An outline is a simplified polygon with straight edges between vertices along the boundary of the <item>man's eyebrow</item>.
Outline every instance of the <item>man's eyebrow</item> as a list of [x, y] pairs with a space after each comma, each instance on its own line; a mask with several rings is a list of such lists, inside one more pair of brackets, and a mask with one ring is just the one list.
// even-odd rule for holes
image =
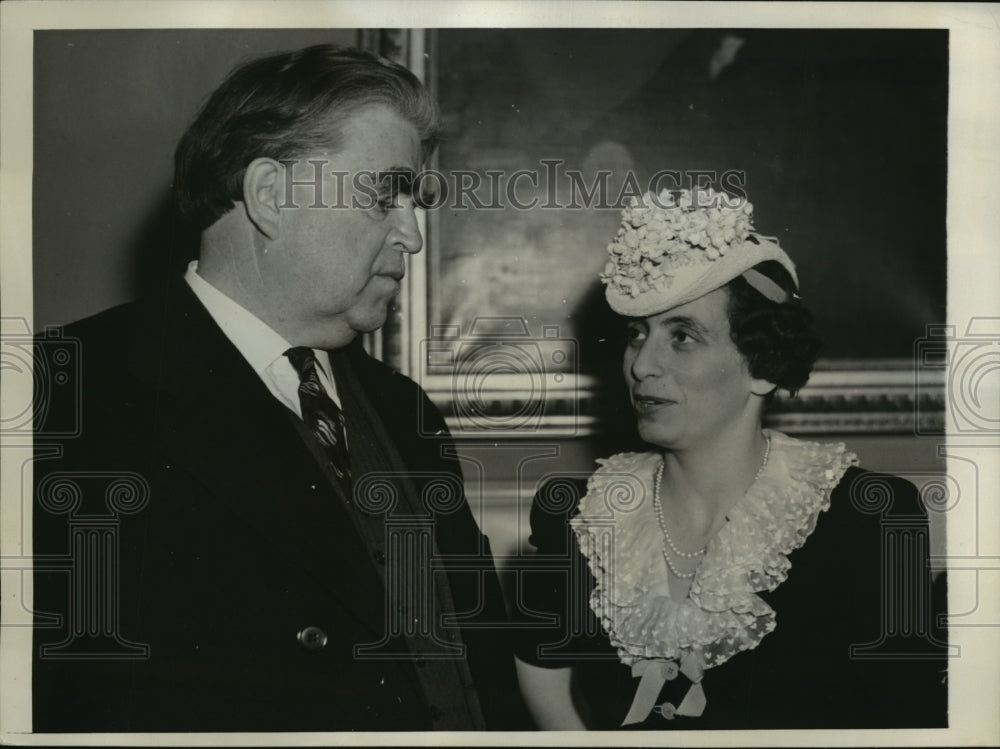
[[377, 174], [377, 183], [380, 187], [385, 186], [399, 193], [410, 194], [415, 180], [416, 174], [414, 170], [408, 167], [394, 166], [384, 170], [380, 170]]

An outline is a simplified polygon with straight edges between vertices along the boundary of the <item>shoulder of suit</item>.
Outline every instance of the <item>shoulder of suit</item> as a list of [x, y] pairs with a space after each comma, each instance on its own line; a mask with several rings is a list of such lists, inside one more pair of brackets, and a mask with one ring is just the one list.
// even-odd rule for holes
[[113, 378], [124, 371], [131, 343], [136, 339], [136, 334], [140, 324], [136, 316], [137, 302], [131, 302], [110, 308], [94, 315], [62, 326], [47, 326], [45, 330], [36, 333], [35, 340], [40, 352], [46, 349], [53, 351], [62, 343], [69, 346], [73, 369], [77, 374], [95, 382], [103, 382]]
[[40, 332], [38, 336], [43, 337], [48, 333], [53, 335], [52, 330], [58, 331], [63, 338], [91, 339], [103, 337], [111, 337], [117, 334], [124, 334], [131, 330], [134, 324], [137, 302], [127, 302], [62, 326], [48, 326], [45, 332]]
[[423, 393], [421, 386], [416, 382], [396, 369], [377, 359], [366, 352], [360, 342], [356, 342], [350, 345], [349, 354], [354, 367], [364, 382], [371, 384], [373, 382], [383, 386], [415, 392]]

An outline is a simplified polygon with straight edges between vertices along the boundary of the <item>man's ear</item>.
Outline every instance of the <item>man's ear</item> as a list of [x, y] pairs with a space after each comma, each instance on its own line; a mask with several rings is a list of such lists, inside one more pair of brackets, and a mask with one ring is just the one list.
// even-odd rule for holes
[[275, 159], [265, 158], [256, 158], [247, 166], [243, 181], [243, 200], [248, 217], [262, 235], [271, 240], [277, 239], [280, 232], [280, 206], [282, 202], [283, 176], [283, 168]]

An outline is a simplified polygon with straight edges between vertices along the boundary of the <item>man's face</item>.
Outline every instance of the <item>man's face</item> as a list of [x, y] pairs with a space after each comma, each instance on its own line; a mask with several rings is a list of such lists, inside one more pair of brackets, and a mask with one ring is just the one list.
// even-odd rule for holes
[[286, 193], [281, 211], [279, 241], [263, 255], [260, 264], [265, 293], [272, 297], [268, 303], [276, 317], [272, 326], [285, 334], [291, 344], [320, 348], [342, 345], [359, 333], [374, 331], [385, 323], [389, 303], [398, 292], [405, 269], [404, 254], [420, 252], [422, 241], [412, 199], [408, 194], [393, 195], [391, 180], [364, 179], [371, 187], [358, 190], [355, 181], [358, 172], [385, 173], [402, 170], [417, 173], [422, 150], [416, 129], [387, 106], [375, 103], [361, 108], [344, 122], [342, 146], [336, 151], [323, 151], [298, 158], [293, 177], [297, 183], [313, 180], [314, 170], [309, 160], [322, 160], [323, 179], [321, 196], [311, 184]]
[[744, 359], [731, 339], [727, 313], [728, 291], [719, 288], [702, 297], [664, 312], [629, 322], [628, 345], [624, 354], [623, 369], [637, 417], [640, 436], [646, 441], [670, 449], [689, 449], [709, 445], [729, 430], [740, 427], [759, 417], [752, 405], [754, 380], [749, 373]]

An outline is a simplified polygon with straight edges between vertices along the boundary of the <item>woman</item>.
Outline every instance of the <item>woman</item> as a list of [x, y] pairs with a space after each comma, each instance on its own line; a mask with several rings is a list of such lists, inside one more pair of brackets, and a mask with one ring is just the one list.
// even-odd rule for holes
[[[776, 242], [753, 232], [751, 204], [711, 192], [647, 195], [626, 209], [603, 278], [610, 307], [628, 321], [623, 370], [646, 452], [621, 453], [602, 461], [585, 486], [555, 480], [542, 487], [532, 508], [532, 543], [537, 547], [536, 566], [524, 574], [522, 622], [517, 667], [525, 696], [540, 728], [806, 728], [944, 726], [943, 647], [929, 605], [930, 579], [926, 572], [927, 523], [914, 486], [898, 478], [864, 472], [844, 445], [801, 441], [761, 427], [765, 407], [778, 387], [794, 393], [806, 383], [818, 351], [809, 313], [800, 304], [795, 266]], [[907, 529], [887, 542], [889, 528]]]

